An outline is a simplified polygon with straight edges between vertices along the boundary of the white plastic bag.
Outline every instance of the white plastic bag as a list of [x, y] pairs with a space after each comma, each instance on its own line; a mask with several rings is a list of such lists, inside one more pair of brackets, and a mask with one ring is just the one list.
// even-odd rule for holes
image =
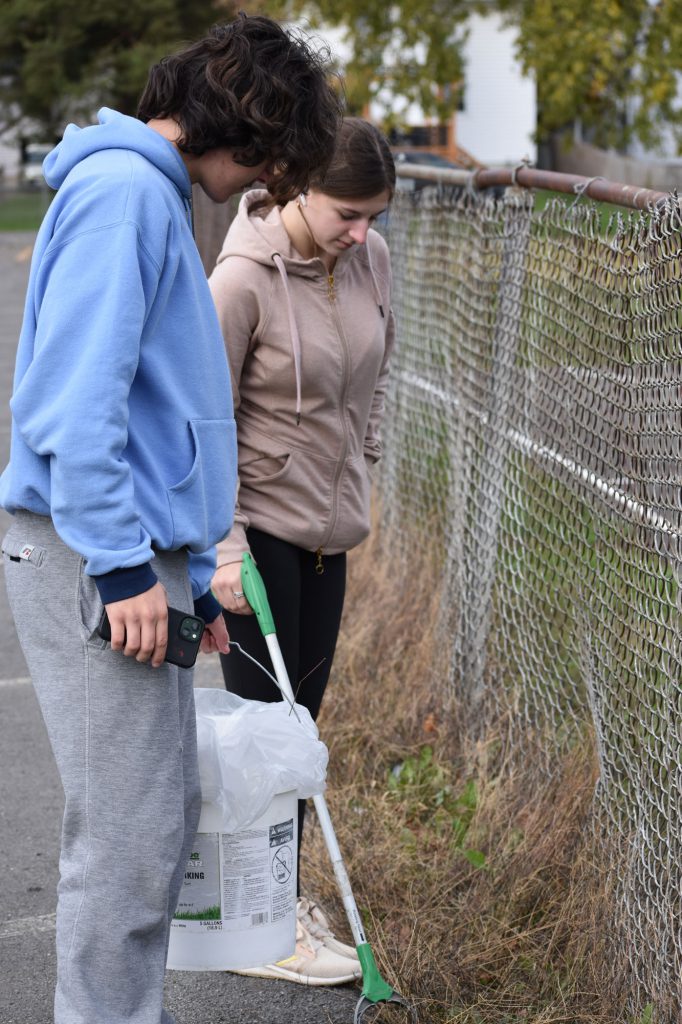
[[270, 703], [246, 700], [219, 688], [196, 688], [195, 695], [199, 767], [203, 800], [217, 805], [221, 810], [224, 832], [232, 833], [246, 827], [263, 814], [276, 794], [296, 790], [298, 798], [303, 799], [324, 792], [328, 753], [308, 710], [300, 705], [295, 705], [296, 717], [286, 701]]

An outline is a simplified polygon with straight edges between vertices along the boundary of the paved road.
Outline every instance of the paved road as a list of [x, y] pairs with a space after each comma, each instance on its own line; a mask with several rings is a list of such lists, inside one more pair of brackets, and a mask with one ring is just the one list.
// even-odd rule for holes
[[[61, 787], [36, 700], [13, 626], [2, 581], [0, 588], [0, 862], [2, 866], [0, 908], [0, 1024], [51, 1024], [55, 977], [54, 920], [60, 826], [63, 804]], [[228, 973], [168, 972], [166, 1006], [182, 1024], [350, 1024], [358, 994], [355, 988], [308, 988], [290, 983], [244, 978]], [[5, 466], [9, 445], [9, 415], [7, 403], [10, 394], [16, 344], [28, 272], [32, 235], [0, 234], [0, 463]], [[197, 685], [218, 685], [219, 668], [213, 659], [204, 658], [197, 674]], [[0, 509], [0, 529], [3, 535], [10, 518]]]

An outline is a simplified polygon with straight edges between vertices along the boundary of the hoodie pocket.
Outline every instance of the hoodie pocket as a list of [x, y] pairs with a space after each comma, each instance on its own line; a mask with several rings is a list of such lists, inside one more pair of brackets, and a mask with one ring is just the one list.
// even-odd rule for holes
[[335, 549], [349, 550], [361, 542], [369, 534], [370, 520], [370, 498], [371, 482], [366, 457], [362, 455], [346, 463], [339, 485], [338, 512], [333, 533], [327, 543]]
[[266, 484], [276, 480], [285, 474], [291, 459], [291, 452], [285, 447], [264, 436], [262, 440], [239, 441], [239, 475], [242, 486], [252, 484]]
[[[267, 456], [267, 461], [259, 469], [260, 459], [240, 464], [240, 483], [239, 500], [240, 508], [252, 525], [308, 550], [316, 550], [327, 536], [334, 507], [333, 492], [337, 463], [332, 459], [327, 459], [298, 448], [287, 450], [271, 439], [254, 435], [249, 432], [249, 446]], [[270, 475], [259, 475], [266, 465]], [[240, 444], [240, 461], [242, 457], [242, 448]]]
[[168, 493], [173, 526], [173, 549], [185, 546], [198, 552], [204, 551], [224, 537], [231, 527], [234, 512], [236, 481], [236, 427], [233, 419], [191, 420], [189, 426], [195, 450], [195, 457], [189, 474], [181, 481], [169, 489]]
[[78, 596], [78, 606], [81, 626], [86, 642], [91, 646], [104, 650], [108, 643], [99, 636], [98, 628], [102, 620], [104, 608], [94, 579], [84, 573], [81, 565]]

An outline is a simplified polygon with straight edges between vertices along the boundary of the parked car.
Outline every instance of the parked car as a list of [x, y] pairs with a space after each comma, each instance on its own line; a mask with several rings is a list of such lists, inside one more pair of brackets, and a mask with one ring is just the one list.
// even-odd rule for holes
[[42, 164], [47, 154], [54, 148], [54, 144], [50, 143], [30, 143], [25, 147], [24, 158], [21, 167], [21, 179], [24, 184], [34, 187], [39, 187], [45, 184], [42, 172]]

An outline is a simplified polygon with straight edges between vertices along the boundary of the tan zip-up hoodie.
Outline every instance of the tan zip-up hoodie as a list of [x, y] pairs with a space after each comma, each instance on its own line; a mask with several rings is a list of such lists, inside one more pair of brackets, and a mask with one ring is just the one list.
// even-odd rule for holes
[[238, 440], [239, 493], [234, 525], [228, 537], [218, 545], [218, 566], [239, 560], [248, 547], [244, 530], [248, 524], [305, 549], [331, 554], [348, 550], [362, 541], [369, 531], [369, 468], [382, 454], [379, 435], [390, 354], [394, 338], [394, 322], [390, 307], [390, 264], [386, 243], [377, 232], [370, 230], [367, 243], [340, 254], [331, 277], [320, 259], [303, 260], [294, 250], [277, 209], [252, 211], [253, 203], [268, 197], [262, 189], [245, 193], [209, 283], [218, 312], [230, 362]]

